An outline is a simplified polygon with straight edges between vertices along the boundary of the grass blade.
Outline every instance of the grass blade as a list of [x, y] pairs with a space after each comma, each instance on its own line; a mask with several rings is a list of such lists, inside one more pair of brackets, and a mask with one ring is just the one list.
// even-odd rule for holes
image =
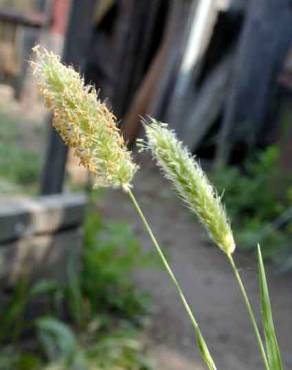
[[283, 370], [283, 367], [281, 355], [277, 339], [273, 320], [272, 311], [269, 295], [267, 281], [263, 261], [260, 247], [258, 244], [258, 267], [259, 273], [260, 295], [261, 303], [262, 321], [264, 330], [266, 346], [266, 350], [270, 369], [273, 370]]

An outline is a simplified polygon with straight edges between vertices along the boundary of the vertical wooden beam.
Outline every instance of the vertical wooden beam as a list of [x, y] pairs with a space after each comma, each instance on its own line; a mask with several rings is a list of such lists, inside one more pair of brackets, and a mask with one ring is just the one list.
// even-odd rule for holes
[[21, 101], [25, 84], [28, 69], [28, 65], [27, 61], [31, 58], [31, 51], [33, 47], [37, 42], [38, 39], [39, 29], [31, 28], [27, 27], [23, 27], [20, 34], [21, 39], [20, 46], [20, 55], [21, 59], [20, 64], [20, 70], [18, 75], [14, 81], [13, 85], [14, 91], [14, 98], [19, 101]]
[[133, 144], [140, 131], [141, 125], [141, 116], [144, 116], [148, 113], [157, 118], [162, 118], [158, 116], [162, 111], [166, 98], [167, 92], [174, 67], [174, 62], [177, 61], [179, 52], [178, 47], [173, 45], [179, 45], [180, 35], [180, 30], [184, 12], [182, 10], [185, 8], [180, 0], [173, 0], [168, 11], [166, 25], [164, 29], [161, 43], [143, 79], [132, 100], [129, 108], [124, 117], [124, 123], [121, 128], [125, 139], [129, 146]]
[[168, 106], [168, 102], [172, 96], [172, 88], [175, 84], [177, 70], [180, 64], [183, 51], [183, 47], [185, 23], [185, 19], [188, 17], [191, 5], [186, 2], [179, 0], [172, 0], [162, 42], [160, 47], [165, 49], [164, 53], [165, 55], [164, 59], [162, 62], [156, 89], [155, 93], [154, 93], [149, 111], [150, 115], [161, 120], [166, 120], [165, 116]]
[[[119, 19], [117, 23], [116, 32], [115, 65], [114, 64], [115, 76], [115, 92], [112, 101], [115, 114], [120, 117], [124, 115], [145, 73], [145, 70], [150, 59], [153, 45], [153, 39], [155, 35], [155, 28], [157, 25], [159, 12], [163, 6], [167, 10], [169, 1], [161, 0], [141, 0], [138, 2], [134, 0], [121, 0], [119, 3], [121, 11]], [[160, 24], [165, 20], [160, 19]]]
[[217, 2], [213, 0], [193, 0], [188, 22], [186, 29], [186, 33], [185, 48], [179, 70], [177, 79], [167, 113], [167, 119], [176, 129], [179, 136], [184, 130], [182, 123], [185, 119], [186, 108], [190, 103], [190, 93], [194, 88], [194, 84], [199, 74], [205, 53], [210, 41], [218, 14], [218, 9]]
[[225, 98], [226, 98], [229, 85], [229, 78], [232, 60], [231, 56], [228, 52], [219, 64], [208, 74], [193, 100], [184, 124], [184, 129], [181, 133], [180, 138], [189, 149], [193, 152], [197, 149], [204, 136], [210, 129], [212, 125], [219, 116], [224, 104]]
[[[120, 13], [115, 32], [116, 37], [115, 44], [115, 62], [113, 68], [115, 72], [114, 81], [114, 90], [112, 99], [112, 103], [115, 114], [119, 117], [121, 117], [125, 111], [128, 97], [130, 78], [133, 71], [133, 58], [135, 55], [135, 50], [137, 43], [138, 32], [133, 26], [137, 21], [137, 12], [141, 9], [141, 5], [136, 7], [135, 0], [121, 0], [119, 5], [120, 9]], [[132, 32], [134, 28], [136, 32]]]
[[[21, 49], [20, 53], [21, 59], [20, 70], [19, 74], [14, 83], [14, 95], [15, 99], [20, 101], [22, 99], [27, 75], [28, 67], [27, 61], [31, 58], [31, 51], [33, 47], [38, 41], [40, 33], [40, 27], [34, 28], [30, 27], [26, 27], [22, 27], [21, 38], [22, 36], [21, 45]], [[42, 25], [42, 28], [48, 26], [51, 18], [52, 0], [35, 0], [35, 10], [39, 12], [44, 13], [46, 18], [45, 24]]]
[[291, 0], [251, 0], [249, 6], [243, 30], [240, 38], [238, 50], [235, 62], [233, 80], [226, 106], [221, 133], [219, 137], [216, 160], [217, 164], [226, 163], [235, 144], [239, 141], [244, 142], [248, 145], [253, 144], [266, 121], [269, 108], [275, 94], [277, 77], [283, 65], [284, 60], [292, 41], [292, 11]]
[[[91, 36], [92, 22], [96, 3], [96, 0], [72, 0], [71, 8], [67, 28], [64, 48], [62, 57], [62, 61], [66, 64], [74, 65], [74, 67], [82, 72], [84, 69], [87, 53]], [[56, 132], [52, 127], [52, 115], [48, 119], [48, 144], [41, 182], [41, 194], [45, 195], [58, 193], [62, 192], [64, 180], [67, 157], [67, 149]]]

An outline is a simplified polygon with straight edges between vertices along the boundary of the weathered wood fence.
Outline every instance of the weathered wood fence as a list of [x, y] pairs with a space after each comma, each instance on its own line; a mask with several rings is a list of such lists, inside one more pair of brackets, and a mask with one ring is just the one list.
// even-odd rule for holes
[[[63, 59], [85, 73], [85, 78], [106, 93], [115, 113], [123, 120], [122, 131], [130, 146], [140, 131], [140, 117], [149, 114], [168, 122], [193, 152], [197, 150], [210, 130], [215, 127], [214, 151], [217, 163], [224, 163], [228, 161], [237, 143], [242, 143], [247, 147], [259, 144], [266, 135], [268, 122], [278, 122], [272, 107], [277, 98], [278, 82], [287, 54], [292, 45], [292, 9], [290, 0], [216, 0], [164, 1], [160, 0], [122, 1], [109, 0], [97, 20], [92, 18], [99, 1], [89, 0], [80, 2], [73, 0]], [[62, 191], [67, 151], [55, 133], [50, 130], [49, 143], [41, 190], [44, 195]]]
[[47, 196], [33, 198], [23, 198], [7, 200], [0, 200], [0, 286], [9, 286], [22, 278], [27, 278], [30, 282], [40, 278], [54, 278], [65, 282], [69, 261], [73, 259], [77, 269], [80, 259], [82, 238], [81, 227], [84, 219], [85, 203], [85, 196], [81, 194], [65, 194], [61, 195]]

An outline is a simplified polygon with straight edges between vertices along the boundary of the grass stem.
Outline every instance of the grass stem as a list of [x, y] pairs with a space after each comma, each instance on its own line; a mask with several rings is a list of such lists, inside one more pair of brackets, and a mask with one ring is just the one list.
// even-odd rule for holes
[[216, 370], [215, 364], [210, 354], [206, 343], [201, 333], [199, 326], [195, 317], [187, 301], [180, 285], [169, 264], [160, 246], [153, 233], [151, 228], [144, 215], [134, 195], [130, 189], [127, 189], [126, 191], [146, 230], [150, 238], [153, 243], [160, 258], [170, 278], [174, 284], [177, 290], [182, 302], [185, 309], [190, 319], [195, 332], [196, 337], [199, 349], [203, 359], [207, 365], [210, 370]]
[[256, 337], [260, 353], [264, 363], [266, 370], [270, 370], [267, 358], [262, 339], [258, 327], [253, 310], [251, 305], [245, 288], [238, 270], [237, 268], [234, 260], [232, 254], [227, 254], [228, 258], [229, 261], [235, 276], [240, 288], [241, 293], [243, 297], [248, 313], [254, 330]]

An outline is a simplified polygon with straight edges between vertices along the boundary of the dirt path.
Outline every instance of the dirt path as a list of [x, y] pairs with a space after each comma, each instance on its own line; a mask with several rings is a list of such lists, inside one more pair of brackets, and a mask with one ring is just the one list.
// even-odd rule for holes
[[[255, 370], [263, 368], [257, 351], [255, 339], [249, 323], [243, 303], [229, 267], [222, 253], [206, 242], [205, 234], [201, 226], [196, 223], [190, 214], [176, 199], [168, 184], [160, 176], [147, 159], [137, 177], [134, 190], [151, 222], [153, 228], [171, 261], [178, 278], [199, 320], [201, 327], [216, 361], [219, 370]], [[137, 283], [149, 292], [153, 298], [155, 310], [152, 324], [147, 333], [150, 343], [150, 348], [158, 363], [158, 370], [199, 370], [204, 369], [198, 354], [193, 345], [194, 339], [190, 324], [175, 291], [169, 281], [168, 277], [163, 270], [148, 270], [137, 274]], [[292, 367], [292, 275], [281, 277], [269, 267], [270, 287], [279, 339], [287, 369]], [[111, 218], [126, 219], [132, 224], [135, 232], [145, 249], [152, 248], [151, 244], [126, 197], [119, 190], [108, 193], [101, 209], [105, 216]], [[248, 257], [236, 254], [243, 278], [252, 297], [252, 301], [256, 304], [258, 291], [254, 262]]]

